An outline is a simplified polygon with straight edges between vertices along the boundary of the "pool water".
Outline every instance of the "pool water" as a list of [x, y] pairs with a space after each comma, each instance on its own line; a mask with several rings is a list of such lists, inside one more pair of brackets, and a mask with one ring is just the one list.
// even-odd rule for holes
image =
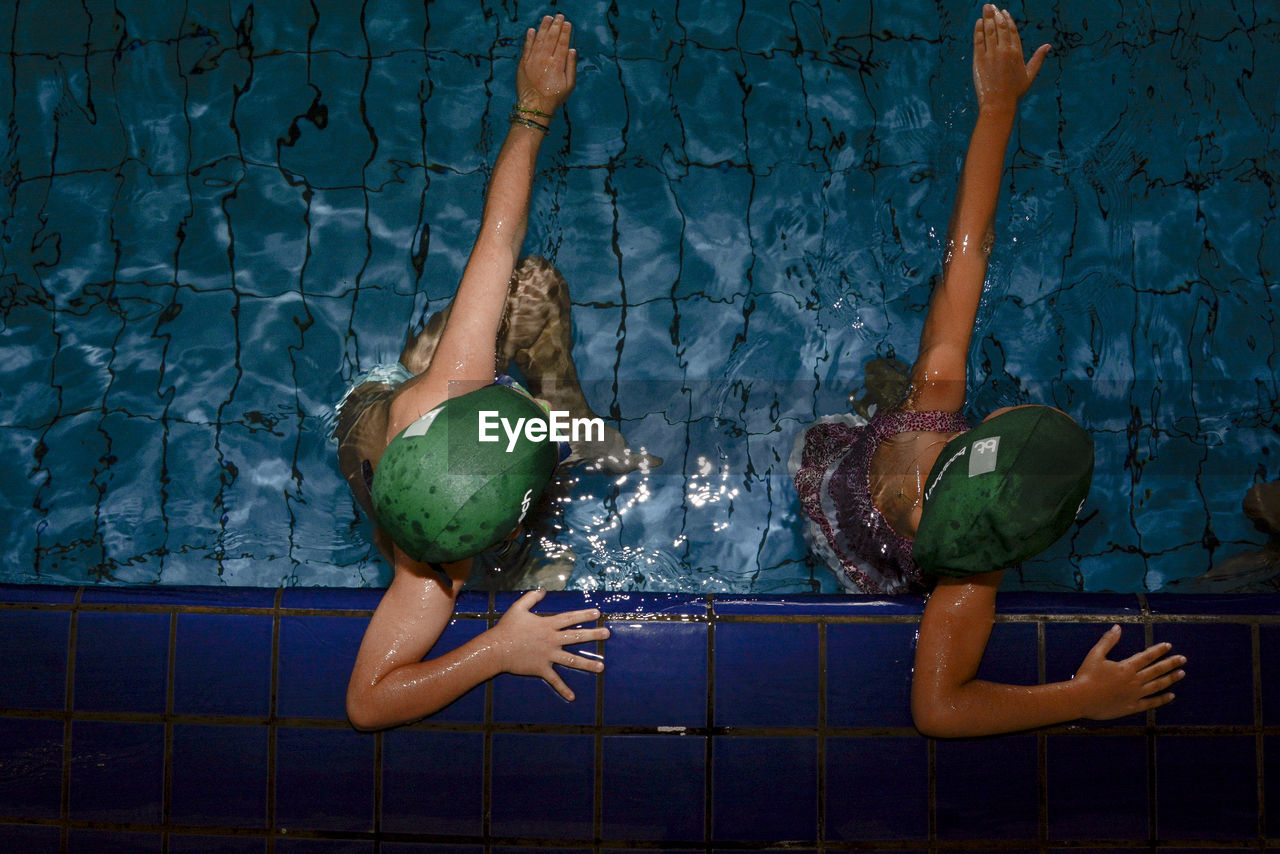
[[[0, 115], [8, 115], [0, 221], [2, 578], [6, 581], [365, 586], [390, 579], [337, 470], [330, 433], [334, 405], [354, 375], [398, 356], [406, 325], [446, 305], [464, 266], [506, 119], [520, 37], [545, 6], [459, 2], [14, 3], [0, 10]], [[592, 404], [664, 465], [622, 478], [578, 471], [557, 489], [558, 508], [539, 526], [535, 555], [576, 588], [760, 593], [836, 591], [834, 579], [807, 554], [786, 462], [796, 435], [818, 416], [845, 410], [870, 358], [913, 359], [973, 113], [968, 46], [977, 3], [658, 2], [640, 5], [564, 2], [581, 56], [578, 88], [544, 148], [525, 250], [552, 258], [572, 284], [578, 366]], [[1097, 440], [1097, 475], [1077, 529], [1010, 579], [1030, 589], [1145, 591], [1193, 576], [1262, 542], [1239, 510], [1247, 487], [1277, 477], [1277, 91], [1280, 86], [1280, 9], [1247, 0], [1210, 14], [1192, 4], [1012, 4], [1028, 45], [1055, 45], [1013, 132], [993, 262], [971, 352], [970, 415], [1021, 402], [1049, 402], [1075, 415]]]

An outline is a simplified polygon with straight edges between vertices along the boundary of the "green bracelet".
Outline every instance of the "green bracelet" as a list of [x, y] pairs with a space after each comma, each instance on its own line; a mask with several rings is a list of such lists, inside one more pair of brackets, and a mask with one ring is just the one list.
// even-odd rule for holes
[[508, 119], [512, 123], [517, 123], [531, 129], [535, 129], [539, 131], [544, 135], [549, 133], [549, 127], [535, 121], [523, 117], [513, 112]]
[[518, 103], [514, 106], [514, 110], [521, 113], [529, 114], [543, 118], [552, 118], [552, 115], [533, 108], [525, 108]]

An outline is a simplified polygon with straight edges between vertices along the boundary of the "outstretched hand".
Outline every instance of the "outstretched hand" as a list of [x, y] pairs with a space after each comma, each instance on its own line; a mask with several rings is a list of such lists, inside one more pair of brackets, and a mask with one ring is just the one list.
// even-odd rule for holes
[[1121, 661], [1110, 660], [1107, 656], [1120, 639], [1121, 631], [1118, 625], [1112, 627], [1094, 646], [1086, 656], [1074, 679], [1080, 685], [1086, 699], [1082, 717], [1098, 720], [1107, 720], [1163, 706], [1174, 699], [1173, 693], [1163, 693], [1186, 674], [1179, 668], [1186, 663], [1185, 655], [1166, 656], [1171, 649], [1170, 643], [1155, 644]]
[[566, 700], [572, 701], [575, 695], [555, 670], [552, 664], [558, 664], [576, 669], [598, 673], [605, 669], [602, 661], [568, 652], [564, 647], [568, 645], [603, 640], [609, 637], [609, 630], [604, 628], [574, 629], [570, 627], [599, 619], [601, 613], [594, 608], [543, 616], [531, 613], [531, 608], [545, 597], [546, 591], [540, 588], [525, 594], [512, 605], [493, 629], [499, 645], [503, 672], [541, 677]]
[[1050, 49], [1048, 44], [1041, 45], [1024, 65], [1022, 46], [1016, 25], [1007, 10], [1001, 10], [990, 3], [983, 7], [983, 16], [975, 23], [973, 71], [974, 85], [980, 109], [999, 109], [1012, 111], [1035, 79]]
[[566, 101], [576, 83], [577, 51], [569, 47], [572, 27], [561, 13], [554, 17], [544, 16], [538, 29], [528, 28], [521, 58], [517, 66], [516, 95], [520, 106], [537, 110], [549, 116]]

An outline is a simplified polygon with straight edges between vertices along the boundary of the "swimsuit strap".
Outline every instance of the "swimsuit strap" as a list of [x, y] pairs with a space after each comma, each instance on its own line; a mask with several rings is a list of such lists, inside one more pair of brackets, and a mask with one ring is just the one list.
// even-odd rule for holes
[[904, 410], [882, 413], [876, 413], [870, 425], [876, 434], [878, 442], [900, 433], [921, 431], [936, 432], [955, 432], [969, 429], [961, 413], [932, 410], [926, 411]]

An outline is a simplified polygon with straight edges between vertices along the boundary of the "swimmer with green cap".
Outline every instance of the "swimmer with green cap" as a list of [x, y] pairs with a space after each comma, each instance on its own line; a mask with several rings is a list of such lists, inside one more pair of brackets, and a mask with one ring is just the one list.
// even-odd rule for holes
[[792, 468], [813, 545], [848, 588], [874, 594], [932, 590], [922, 617], [913, 672], [911, 709], [918, 730], [935, 737], [978, 736], [1040, 727], [1079, 718], [1109, 719], [1153, 709], [1173, 699], [1168, 689], [1183, 676], [1184, 657], [1169, 655], [1169, 644], [1157, 644], [1117, 662], [1107, 657], [1122, 635], [1116, 625], [1091, 648], [1072, 681], [1032, 686], [1003, 685], [976, 678], [993, 625], [995, 596], [1004, 570], [1039, 553], [1071, 530], [1088, 493], [1093, 466], [1093, 441], [1068, 415], [1048, 406], [1002, 408], [970, 430], [960, 412], [965, 402], [966, 360], [987, 267], [1005, 154], [1019, 100], [1028, 91], [1050, 48], [1044, 44], [1025, 62], [1017, 28], [1008, 12], [987, 4], [973, 30], [973, 73], [978, 109], [952, 216], [942, 280], [933, 292], [905, 401], [858, 425], [836, 416], [812, 426], [798, 439]]
[[[575, 697], [554, 665], [598, 673], [604, 668], [599, 656], [569, 648], [604, 641], [609, 630], [591, 625], [601, 617], [595, 608], [542, 617], [531, 612], [545, 594], [540, 589], [521, 596], [493, 627], [457, 648], [424, 660], [447, 626], [475, 555], [513, 535], [546, 486], [560, 457], [545, 428], [510, 437], [494, 427], [501, 423], [544, 423], [544, 409], [521, 389], [495, 383], [495, 365], [513, 356], [501, 350], [523, 334], [515, 344], [522, 352], [553, 350], [566, 337], [568, 300], [561, 277], [540, 258], [517, 264], [525, 234], [538, 152], [547, 130], [575, 86], [577, 53], [570, 46], [571, 24], [560, 14], [527, 31], [516, 74], [516, 105], [490, 180], [478, 235], [453, 302], [405, 349], [403, 376], [358, 385], [339, 406], [339, 459], [354, 495], [377, 522], [379, 547], [393, 559], [394, 575], [365, 632], [347, 690], [347, 713], [355, 728], [376, 729], [414, 721], [444, 707], [480, 683], [502, 672], [539, 676], [568, 701]], [[570, 375], [567, 384], [581, 397], [566, 345], [558, 354]], [[497, 441], [481, 438], [486, 423]], [[508, 335], [504, 324], [525, 330]]]

